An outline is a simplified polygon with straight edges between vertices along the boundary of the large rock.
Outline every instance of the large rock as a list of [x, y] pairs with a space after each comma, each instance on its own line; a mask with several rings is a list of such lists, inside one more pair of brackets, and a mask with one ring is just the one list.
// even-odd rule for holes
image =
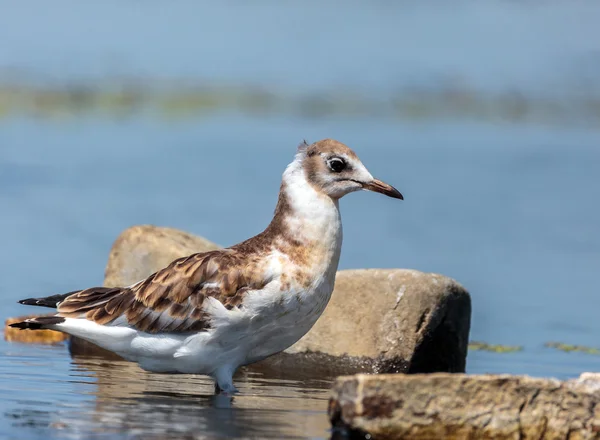
[[413, 440], [426, 439], [464, 439], [483, 438], [506, 439], [591, 439], [600, 438], [600, 375], [584, 374], [579, 379], [563, 382], [556, 380], [514, 376], [471, 376], [439, 373], [430, 375], [360, 375], [338, 378], [334, 385], [333, 394], [329, 406], [329, 416], [335, 432], [334, 438], [371, 438], [375, 440], [409, 438]]
[[[272, 375], [315, 376], [330, 376], [360, 372], [464, 372], [470, 324], [471, 307], [469, 294], [459, 283], [445, 276], [400, 269], [341, 270], [337, 275], [336, 287], [331, 300], [323, 315], [308, 334], [285, 352], [260, 362], [251, 367], [270, 371]], [[213, 242], [174, 229], [149, 226], [135, 226], [124, 231], [115, 242], [111, 250], [106, 270], [105, 286], [130, 285], [165, 266], [178, 257], [219, 248]]]
[[294, 367], [298, 369], [297, 356], [301, 355], [304, 362], [308, 362], [308, 373], [317, 367], [321, 373], [333, 376], [358, 372], [392, 373], [403, 372], [409, 373], [442, 371], [447, 372], [465, 372], [471, 308], [469, 295], [458, 283], [444, 276], [400, 269], [341, 270], [337, 275], [335, 289], [330, 302], [322, 316], [307, 335], [280, 355], [274, 356], [260, 363], [257, 367], [279, 367], [282, 371]]

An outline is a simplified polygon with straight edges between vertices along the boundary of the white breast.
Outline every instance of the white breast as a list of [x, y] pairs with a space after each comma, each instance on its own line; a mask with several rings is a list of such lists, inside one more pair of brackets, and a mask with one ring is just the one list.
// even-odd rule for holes
[[285, 251], [284, 243], [274, 243], [269, 253], [264, 255], [265, 267], [271, 280], [263, 289], [247, 292], [240, 309], [227, 310], [217, 301], [208, 301], [206, 310], [212, 317], [213, 328], [204, 334], [196, 336], [179, 352], [191, 355], [187, 361], [195, 367], [211, 358], [213, 365], [224, 362], [239, 365], [255, 362], [290, 347], [308, 332], [323, 312], [331, 296], [339, 261], [343, 234], [338, 202], [316, 191], [307, 181], [299, 163], [293, 162], [284, 173], [286, 192], [291, 209], [290, 215], [285, 218], [288, 235], [310, 247], [310, 255], [301, 271], [304, 276], [294, 278], [297, 263]]
[[333, 289], [333, 280], [329, 277], [322, 277], [315, 284], [314, 288], [308, 290], [297, 288], [284, 292], [279, 291], [275, 292], [260, 291], [254, 292], [250, 304], [261, 304], [261, 310], [259, 315], [254, 315], [248, 328], [247, 351], [243, 364], [254, 362], [286, 349], [303, 337], [312, 327], [323, 312], [331, 296]]
[[337, 202], [326, 196], [317, 192], [306, 180], [302, 169], [295, 167], [293, 162], [284, 175], [288, 197], [293, 214], [286, 218], [289, 233], [296, 239], [311, 246], [307, 266], [300, 269], [311, 281], [292, 279], [282, 283], [282, 276], [293, 274], [298, 268], [294, 266], [295, 262], [275, 247], [269, 257], [273, 280], [265, 289], [250, 293], [243, 303], [254, 316], [250, 327], [249, 349], [244, 363], [254, 362], [291, 346], [307, 333], [324, 311], [333, 291], [341, 250], [343, 234], [340, 214]]

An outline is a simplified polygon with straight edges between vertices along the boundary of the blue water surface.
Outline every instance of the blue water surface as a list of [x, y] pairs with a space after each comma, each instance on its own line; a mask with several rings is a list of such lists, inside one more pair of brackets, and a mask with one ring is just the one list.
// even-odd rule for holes
[[[600, 368], [600, 356], [563, 352], [544, 347], [549, 340], [600, 348], [598, 277], [600, 266], [600, 126], [482, 119], [475, 117], [405, 119], [391, 116], [339, 115], [313, 117], [292, 113], [242, 113], [232, 109], [173, 120], [143, 108], [126, 117], [89, 113], [62, 118], [39, 117], [10, 108], [0, 119], [0, 289], [3, 318], [30, 313], [15, 300], [101, 284], [109, 249], [120, 231], [134, 224], [152, 224], [180, 228], [229, 246], [261, 231], [271, 218], [282, 172], [302, 139], [337, 138], [355, 149], [372, 174], [398, 187], [406, 197], [404, 203], [367, 193], [352, 194], [341, 202], [345, 236], [340, 268], [410, 268], [452, 276], [471, 292], [473, 304], [471, 339], [524, 347], [520, 352], [508, 354], [469, 353], [468, 373], [508, 373], [567, 378]], [[421, 2], [303, 2], [302, 6], [265, 0], [257, 2], [104, 2], [93, 4], [67, 0], [0, 2], [0, 78], [4, 84], [22, 83], [53, 88], [74, 82], [92, 85], [114, 77], [175, 83], [191, 81], [275, 90], [300, 96], [343, 89], [382, 99], [404, 87], [435, 87], [450, 77], [470, 85], [485, 95], [515, 89], [530, 96], [559, 98], [573, 88], [600, 90], [594, 78], [600, 77], [600, 6], [594, 1], [552, 2]], [[212, 400], [210, 383], [201, 378], [155, 378], [124, 363], [106, 364], [96, 360], [71, 360], [65, 346], [28, 346], [0, 341], [0, 438], [175, 437], [201, 432], [211, 437], [327, 438], [326, 410], [328, 381], [288, 383], [250, 374], [241, 379], [243, 395], [229, 408]]]

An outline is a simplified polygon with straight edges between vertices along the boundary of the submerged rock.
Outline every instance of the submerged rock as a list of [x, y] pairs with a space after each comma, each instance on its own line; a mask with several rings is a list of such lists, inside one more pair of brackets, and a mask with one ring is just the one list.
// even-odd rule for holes
[[[255, 369], [268, 370], [275, 375], [294, 376], [313, 375], [330, 376], [360, 372], [465, 372], [471, 309], [469, 294], [459, 283], [445, 276], [402, 269], [366, 269], [340, 271], [337, 276], [335, 289], [330, 302], [323, 315], [307, 335], [283, 353], [273, 356], [250, 367]], [[127, 229], [116, 240], [111, 250], [106, 270], [105, 286], [120, 286], [132, 284], [169, 264], [172, 260], [192, 253], [217, 249], [217, 245], [205, 239], [174, 229], [144, 225]], [[89, 354], [89, 347], [79, 341], [74, 346], [75, 354], [83, 346]]]
[[360, 375], [338, 378], [334, 385], [328, 413], [335, 431], [334, 438], [371, 438], [376, 440], [404, 438], [417, 439], [461, 439], [484, 438], [519, 439], [600, 439], [600, 375], [587, 373], [578, 379], [562, 382], [557, 380], [503, 375], [468, 376], [438, 373], [429, 375]]
[[600, 355], [600, 349], [593, 347], [589, 347], [580, 345], [576, 345], [568, 344], [557, 342], [548, 342], [544, 344], [545, 347], [550, 348], [556, 349], [567, 353], [572, 352], [576, 352], [594, 355]]
[[518, 352], [523, 350], [523, 346], [517, 346], [494, 344], [490, 344], [485, 342], [477, 341], [471, 341], [468, 347], [469, 351], [484, 351], [496, 353], [511, 353]]

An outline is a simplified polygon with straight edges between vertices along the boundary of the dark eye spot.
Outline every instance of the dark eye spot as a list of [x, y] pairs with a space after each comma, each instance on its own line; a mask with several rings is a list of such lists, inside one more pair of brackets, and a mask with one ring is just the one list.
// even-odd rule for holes
[[328, 160], [327, 164], [331, 171], [338, 173], [342, 171], [347, 167], [346, 163], [343, 159], [338, 157], [335, 157]]

